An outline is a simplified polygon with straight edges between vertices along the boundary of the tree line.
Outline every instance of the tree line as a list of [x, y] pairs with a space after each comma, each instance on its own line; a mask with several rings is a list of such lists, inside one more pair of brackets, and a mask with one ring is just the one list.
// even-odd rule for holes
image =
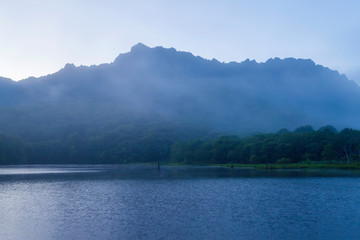
[[233, 135], [219, 136], [212, 135], [195, 129], [181, 128], [173, 126], [138, 126], [126, 125], [118, 128], [95, 133], [91, 131], [79, 128], [71, 129], [57, 138], [47, 138], [40, 141], [32, 141], [18, 136], [0, 135], [0, 164], [92, 164], [154, 162], [190, 164], [218, 164], [237, 163], [256, 164], [265, 163], [269, 164], [276, 163], [281, 164], [320, 161], [331, 163], [341, 162], [345, 163], [360, 162], [360, 131], [346, 128], [339, 132], [333, 126], [326, 126], [316, 130], [309, 126], [303, 126], [292, 131], [281, 129], [275, 133], [259, 134], [243, 137]]
[[218, 164], [233, 163], [256, 164], [264, 163], [265, 164], [282, 164], [306, 162], [317, 161], [323, 161], [329, 163], [334, 163], [339, 162], [350, 163], [356, 161], [360, 161], [360, 131], [352, 129], [346, 128], [339, 132], [333, 126], [326, 126], [321, 128], [316, 131], [310, 126], [304, 126], [296, 129], [292, 132], [285, 129], [280, 129], [277, 133], [269, 134], [259, 134], [242, 138], [235, 136], [222, 136], [215, 139], [189, 141], [184, 143], [177, 143], [173, 145], [171, 153], [171, 161], [182, 163], [207, 163]]

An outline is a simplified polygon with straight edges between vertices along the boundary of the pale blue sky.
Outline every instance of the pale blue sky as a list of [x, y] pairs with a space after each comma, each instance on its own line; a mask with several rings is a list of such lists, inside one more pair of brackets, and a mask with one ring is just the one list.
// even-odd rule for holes
[[118, 54], [128, 52], [133, 45], [140, 42], [152, 47], [157, 46], [171, 47], [210, 59], [215, 58], [221, 61], [242, 61], [247, 58], [263, 61], [273, 57], [311, 58], [317, 63], [335, 69], [360, 83], [360, 1], [354, 0], [331, 1], [297, 0], [292, 1], [284, 0], [271, 1], [261, 0], [244, 1], [226, 0], [219, 1], [203, 0], [194, 1], [186, 0], [178, 1], [166, 0], [117, 0], [0, 0], [0, 76], [7, 77], [17, 80], [32, 76], [41, 76], [57, 71], [67, 63], [78, 65], [88, 65], [112, 62]]

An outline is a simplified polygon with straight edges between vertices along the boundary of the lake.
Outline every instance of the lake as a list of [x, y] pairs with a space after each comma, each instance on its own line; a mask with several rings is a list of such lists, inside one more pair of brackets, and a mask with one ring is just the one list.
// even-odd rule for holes
[[99, 239], [103, 240], [112, 239], [283, 239], [360, 239], [360, 170], [275, 170], [233, 169], [221, 167], [204, 167], [162, 166], [159, 172], [156, 165], [94, 165], [66, 166], [44, 165], [46, 166], [0, 166], [0, 240], [82, 239], [86, 240]]

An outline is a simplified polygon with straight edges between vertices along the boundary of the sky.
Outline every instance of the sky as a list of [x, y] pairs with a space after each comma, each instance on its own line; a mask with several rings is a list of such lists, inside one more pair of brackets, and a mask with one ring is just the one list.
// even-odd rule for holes
[[129, 52], [131, 47], [140, 42], [150, 47], [161, 46], [168, 48], [173, 47], [180, 51], [186, 51], [208, 59], [215, 58], [221, 62], [242, 61], [248, 58], [260, 62], [276, 57], [284, 58], [289, 57], [312, 59], [317, 63], [346, 74], [350, 79], [360, 84], [360, 1], [356, 0], [335, 1], [331, 0], [292, 0], [253, 0], [249, 1], [237, 0], [191, 0], [60, 0], [0, 0], [0, 76], [18, 80], [33, 76], [38, 77], [58, 71], [67, 63], [73, 63], [78, 66], [112, 62], [119, 54]]

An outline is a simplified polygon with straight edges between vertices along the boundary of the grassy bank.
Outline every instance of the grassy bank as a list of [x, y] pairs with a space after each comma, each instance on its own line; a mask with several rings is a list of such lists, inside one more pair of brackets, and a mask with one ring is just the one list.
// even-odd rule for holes
[[326, 163], [303, 163], [281, 164], [224, 164], [221, 166], [232, 167], [247, 168], [268, 169], [302, 169], [306, 168], [313, 169], [360, 169], [360, 161], [355, 163], [348, 164], [344, 163], [338, 163], [334, 164]]
[[[194, 163], [192, 164], [178, 163], [160, 162], [160, 165], [167, 166], [215, 166], [239, 168], [245, 168], [268, 169], [322, 169], [360, 169], [360, 162], [353, 163], [349, 164], [343, 163], [325, 163], [321, 162], [303, 163], [278, 164], [222, 164], [200, 164]], [[148, 163], [140, 162], [138, 163], [128, 163], [131, 164], [142, 164], [156, 165], [159, 163], [154, 163], [146, 162]]]

